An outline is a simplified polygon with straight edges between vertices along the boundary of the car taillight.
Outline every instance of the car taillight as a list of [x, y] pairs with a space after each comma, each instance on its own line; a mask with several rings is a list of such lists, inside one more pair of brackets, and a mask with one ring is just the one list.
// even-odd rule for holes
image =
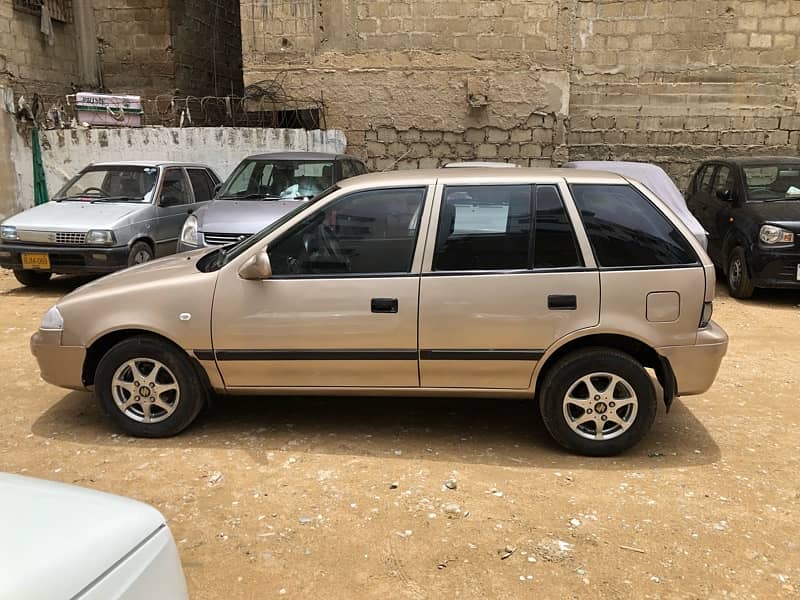
[[700, 328], [704, 328], [708, 326], [713, 314], [713, 302], [704, 302], [703, 308], [699, 325]]

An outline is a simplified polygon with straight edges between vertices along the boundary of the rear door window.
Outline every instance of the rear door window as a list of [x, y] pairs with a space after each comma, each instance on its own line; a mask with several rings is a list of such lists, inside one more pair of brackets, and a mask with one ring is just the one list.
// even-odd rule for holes
[[203, 169], [188, 169], [187, 171], [194, 193], [195, 202], [202, 202], [209, 201], [214, 195], [214, 184], [208, 172]]
[[553, 185], [542, 185], [536, 187], [535, 235], [534, 244], [534, 268], [562, 268], [582, 266], [582, 262], [575, 238], [573, 228], [569, 220], [557, 186]]
[[691, 246], [674, 224], [643, 195], [630, 185], [574, 184], [571, 189], [599, 265], [603, 268], [625, 268], [693, 265], [699, 262]]

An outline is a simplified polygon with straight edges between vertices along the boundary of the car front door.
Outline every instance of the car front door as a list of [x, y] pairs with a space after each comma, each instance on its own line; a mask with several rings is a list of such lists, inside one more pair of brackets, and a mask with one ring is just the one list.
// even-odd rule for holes
[[528, 389], [534, 368], [546, 349], [563, 335], [598, 324], [600, 300], [599, 275], [585, 241], [582, 253], [573, 226], [580, 219], [574, 207], [568, 208], [564, 201], [568, 188], [555, 182], [544, 185], [448, 185], [437, 190], [438, 222], [430, 222], [436, 236], [429, 235], [421, 281], [420, 298], [420, 374], [422, 387], [438, 388]]
[[412, 187], [336, 193], [268, 246], [273, 275], [264, 281], [243, 280], [235, 271], [223, 270], [216, 288], [212, 328], [215, 357], [227, 388], [419, 387], [417, 331], [422, 239], [417, 233], [426, 230], [429, 187]]
[[707, 219], [708, 223], [706, 226], [709, 233], [709, 246], [713, 246], [714, 257], [723, 260], [722, 252], [725, 237], [731, 225], [729, 219], [733, 218], [731, 214], [734, 206], [734, 196], [736, 192], [735, 175], [732, 168], [727, 165], [720, 165], [716, 171], [709, 195]]
[[[708, 164], [700, 169], [692, 182], [693, 188], [687, 196], [687, 206], [691, 212], [697, 219], [706, 231], [710, 233], [710, 222], [713, 218], [712, 210], [715, 206], [711, 199], [714, 174], [718, 167], [716, 164]], [[708, 252], [713, 256], [716, 252], [716, 248], [711, 246], [711, 240], [709, 234], [708, 245]]]
[[165, 256], [175, 253], [181, 229], [187, 217], [194, 209], [194, 199], [189, 180], [183, 168], [177, 167], [170, 167], [165, 169], [159, 193], [157, 208], [158, 220], [156, 246], [156, 256]]

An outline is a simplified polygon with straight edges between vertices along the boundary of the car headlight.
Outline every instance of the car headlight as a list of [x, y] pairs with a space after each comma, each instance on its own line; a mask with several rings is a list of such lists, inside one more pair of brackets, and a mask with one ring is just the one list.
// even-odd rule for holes
[[19, 240], [18, 236], [16, 226], [4, 225], [0, 229], [0, 237], [4, 240], [10, 240], [8, 241]]
[[48, 310], [43, 317], [40, 325], [40, 329], [44, 330], [59, 331], [63, 330], [64, 322], [62, 315], [56, 306], [54, 306]]
[[183, 226], [181, 233], [181, 242], [192, 245], [199, 245], [198, 236], [198, 219], [193, 215], [188, 217]]
[[759, 239], [765, 244], [770, 245], [793, 244], [795, 236], [793, 232], [784, 229], [773, 225], [764, 225], [760, 228]]
[[111, 245], [115, 242], [115, 238], [113, 232], [109, 230], [90, 230], [87, 234], [85, 240], [85, 244], [100, 245]]

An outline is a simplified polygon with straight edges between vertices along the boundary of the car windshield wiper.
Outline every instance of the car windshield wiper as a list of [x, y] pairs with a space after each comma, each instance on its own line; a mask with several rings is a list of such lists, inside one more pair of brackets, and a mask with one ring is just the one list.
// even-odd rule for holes
[[249, 193], [251, 194], [238, 195], [222, 196], [217, 199], [224, 200], [275, 200], [280, 199], [278, 196], [268, 195], [257, 193]]
[[789, 194], [781, 197], [767, 198], [763, 200], [766, 202], [772, 202], [786, 200], [800, 200], [800, 194]]
[[126, 196], [108, 196], [106, 197], [92, 198], [91, 203], [101, 202], [142, 202], [143, 199]]

